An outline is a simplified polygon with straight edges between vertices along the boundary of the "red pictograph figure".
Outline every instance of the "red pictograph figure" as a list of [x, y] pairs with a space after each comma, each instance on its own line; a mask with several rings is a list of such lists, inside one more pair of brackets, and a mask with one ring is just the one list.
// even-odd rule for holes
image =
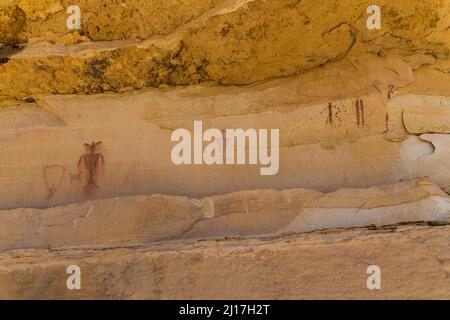
[[331, 104], [333, 103], [329, 103], [325, 110], [321, 112], [322, 115], [324, 111], [325, 111], [327, 115], [325, 126], [329, 126], [334, 127], [336, 126], [336, 119], [339, 125], [339, 127], [342, 121], [340, 117], [341, 110], [338, 106], [334, 105]]
[[390, 114], [386, 113], [385, 120], [385, 131], [382, 133], [386, 133], [389, 132], [389, 115]]
[[388, 90], [389, 88], [388, 93], [388, 99], [391, 99], [394, 93], [395, 93], [394, 90], [395, 89], [394, 85], [389, 85]]
[[333, 118], [332, 105], [330, 102], [327, 107], [328, 111], [328, 115], [326, 123], [326, 125], [333, 125]]
[[47, 191], [47, 200], [51, 198], [55, 193], [59, 187], [62, 183], [65, 173], [66, 170], [65, 167], [57, 165], [49, 165], [44, 167], [43, 171], [43, 175], [44, 181]]
[[78, 162], [79, 174], [80, 178], [84, 176], [86, 183], [84, 187], [84, 191], [86, 196], [92, 195], [93, 191], [99, 188], [97, 184], [98, 170], [104, 165], [105, 161], [102, 153], [98, 152], [98, 148], [103, 144], [100, 140], [99, 142], [92, 142], [91, 144], [85, 143], [84, 146], [86, 150], [85, 154], [81, 155]]
[[358, 127], [363, 126], [365, 126], [365, 121], [364, 108], [364, 104], [362, 99], [357, 99], [356, 102], [355, 107], [356, 107], [357, 125]]

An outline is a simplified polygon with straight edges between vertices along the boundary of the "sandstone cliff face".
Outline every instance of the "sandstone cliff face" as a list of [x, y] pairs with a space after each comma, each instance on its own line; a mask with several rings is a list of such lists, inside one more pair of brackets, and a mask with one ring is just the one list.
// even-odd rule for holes
[[432, 221], [442, 222], [450, 219], [450, 198], [435, 185], [425, 180], [414, 180], [408, 182], [384, 187], [367, 189], [347, 189], [328, 194], [306, 189], [294, 189], [281, 191], [267, 190], [245, 191], [199, 199], [192, 198], [157, 195], [147, 196], [136, 196], [90, 201], [84, 203], [46, 209], [25, 208], [0, 211], [0, 250], [39, 248], [60, 249], [74, 248], [127, 246], [164, 240], [236, 237], [267, 237], [284, 234], [306, 232], [334, 228], [393, 225], [401, 222]]
[[[199, 242], [174, 242], [104, 250], [69, 250], [65, 251], [25, 250], [3, 253], [0, 262], [0, 279], [3, 288], [0, 292], [0, 298], [33, 299], [335, 299], [449, 299], [449, 287], [450, 256], [448, 248], [449, 227], [403, 226], [376, 230], [359, 229], [295, 235], [267, 240], [248, 239], [211, 240]], [[368, 290], [366, 286], [366, 265], [378, 263], [383, 271], [382, 290]], [[76, 263], [82, 270], [82, 290], [68, 290], [66, 286], [66, 267]]]
[[[292, 298], [449, 298], [450, 246], [450, 57], [450, 0], [376, 1], [381, 10], [381, 29], [370, 30], [366, 27], [368, 0], [279, 0], [182, 0], [158, 1], [130, 0], [50, 1], [8, 0], [0, 4], [0, 278], [0, 298]], [[201, 121], [204, 128], [280, 129], [278, 174], [262, 177], [259, 166], [237, 165], [173, 165], [171, 134], [178, 128], [194, 129], [194, 121]], [[69, 264], [79, 264], [87, 278], [81, 291], [66, 290], [66, 269]], [[366, 266], [378, 263], [387, 279], [381, 291], [366, 288]], [[67, 30], [68, 6], [77, 4], [81, 13], [81, 29]], [[102, 165], [88, 166], [84, 157], [92, 142]]]
[[[33, 95], [55, 93], [95, 93], [149, 87], [183, 85], [207, 82], [231, 85], [243, 85], [274, 78], [290, 76], [366, 52], [383, 56], [389, 52], [405, 55], [408, 59], [415, 55], [415, 64], [425, 64], [431, 59], [448, 59], [448, 1], [437, 1], [433, 0], [395, 4], [390, 1], [380, 1], [383, 12], [383, 30], [369, 33], [366, 26], [367, 1], [343, 1], [329, 0], [318, 6], [316, 1], [251, 1], [236, 0], [232, 1], [200, 1], [194, 6], [189, 6], [189, 16], [170, 16], [168, 23], [173, 26], [161, 32], [144, 30], [135, 35], [126, 30], [141, 30], [133, 24], [141, 26], [146, 25], [146, 17], [156, 11], [163, 13], [168, 10], [166, 1], [157, 2], [150, 6], [141, 4], [147, 1], [131, 1], [127, 5], [111, 4], [107, 1], [86, 1], [80, 8], [87, 16], [83, 23], [93, 27], [94, 31], [85, 26], [82, 30], [90, 41], [72, 47], [56, 44], [38, 42], [28, 47], [8, 64], [1, 67], [0, 76], [6, 80], [0, 88], [0, 96], [24, 99]], [[64, 14], [65, 3], [54, 1], [39, 9], [34, 8], [33, 1], [22, 1], [23, 10], [29, 14], [27, 18], [46, 30], [64, 29]], [[120, 19], [124, 12], [142, 12], [139, 19]], [[125, 38], [131, 41], [119, 42], [115, 41], [103, 42], [97, 40], [115, 40]], [[36, 36], [35, 29], [31, 23], [29, 36]], [[92, 19], [88, 18], [92, 11], [101, 13]], [[107, 23], [110, 30], [106, 31], [101, 23]], [[177, 8], [176, 12], [183, 12], [183, 7]], [[44, 30], [39, 30], [37, 34], [45, 34]], [[152, 23], [158, 24], [158, 20], [152, 19]], [[448, 65], [442, 68], [448, 71]]]

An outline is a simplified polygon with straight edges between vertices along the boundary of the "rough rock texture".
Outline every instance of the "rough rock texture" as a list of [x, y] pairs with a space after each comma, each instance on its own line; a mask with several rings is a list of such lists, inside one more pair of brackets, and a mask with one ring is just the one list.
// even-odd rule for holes
[[[104, 250], [66, 250], [62, 251], [32, 250], [11, 251], [0, 255], [0, 280], [2, 287], [0, 298], [33, 299], [354, 299], [450, 299], [450, 257], [449, 244], [450, 226], [417, 226], [411, 225], [373, 230], [361, 229], [338, 231], [329, 230], [325, 232], [279, 237], [263, 240], [254, 239], [214, 240], [198, 242], [174, 242]], [[81, 290], [66, 290], [67, 266], [74, 264], [79, 265], [82, 277]], [[367, 267], [374, 264], [379, 265], [382, 271], [381, 290], [368, 290], [366, 286]]]
[[[377, 0], [382, 12], [381, 30], [369, 30], [366, 25], [368, 1], [364, 0], [166, 0], [77, 0], [81, 13], [81, 30], [67, 30], [69, 0], [1, 0], [0, 13], [0, 298], [336, 298], [449, 298], [450, 242], [449, 216], [450, 170], [450, 0], [395, 1]], [[171, 163], [171, 133], [178, 128], [193, 129], [194, 120], [202, 120], [204, 128], [280, 129], [280, 163], [277, 175], [260, 176], [260, 165], [178, 166]], [[83, 269], [83, 290], [66, 290], [67, 265], [77, 264]], [[382, 291], [366, 289], [366, 268], [373, 263], [382, 267]], [[95, 142], [99, 165], [85, 162], [90, 144]]]
[[[138, 0], [119, 1], [111, 0], [85, 0], [75, 2], [80, 8], [82, 15], [82, 26], [81, 33], [91, 41], [100, 41], [130, 39], [145, 39], [157, 35], [162, 35], [172, 33], [179, 27], [195, 19], [216, 6], [227, 2], [223, 0], [204, 0], [190, 1], [172, 0], [168, 1], [158, 0], [154, 1]], [[46, 1], [20, 0], [19, 5], [26, 13], [28, 24], [28, 37], [37, 38], [44, 40], [53, 40], [71, 32], [61, 27], [67, 20], [66, 8], [75, 3], [69, 0], [56, 0]]]
[[6, 3], [0, 5], [0, 45], [12, 45], [28, 41], [27, 40], [26, 31], [27, 20], [26, 22], [26, 13], [20, 8], [9, 3], [6, 0]]
[[[366, 19], [367, 2], [362, 0], [355, 1], [327, 0], [319, 6], [312, 0], [261, 1], [234, 0], [212, 6], [212, 1], [202, 1], [196, 6], [187, 6], [195, 18], [191, 20], [175, 17], [173, 23], [181, 25], [168, 33], [160, 30], [157, 37], [150, 37], [154, 32], [142, 31], [143, 41], [133, 40], [137, 37], [123, 29], [137, 29], [124, 18], [123, 28], [113, 28], [116, 36], [99, 36], [100, 39], [111, 40], [125, 38], [130, 41], [118, 42], [83, 43], [70, 47], [42, 42], [31, 44], [7, 64], [0, 66], [0, 77], [7, 80], [0, 84], [0, 96], [25, 99], [38, 94], [61, 93], [93, 93], [169, 85], [183, 85], [207, 82], [231, 85], [245, 85], [272, 78], [290, 76], [367, 52], [383, 56], [388, 53], [402, 54], [420, 64], [430, 59], [449, 59], [448, 22], [449, 2], [430, 0], [418, 2], [399, 3], [385, 0], [380, 3], [384, 13], [383, 29], [375, 32], [369, 32], [365, 25]], [[101, 3], [107, 8], [95, 12], [101, 12], [100, 18], [95, 17], [91, 23], [103, 33], [100, 20], [112, 25], [110, 16], [120, 15], [142, 1], [131, 1], [129, 7], [120, 5], [108, 5], [110, 1], [85, 1], [94, 7]], [[40, 19], [26, 0], [22, 1], [24, 9], [29, 12], [27, 19]], [[55, 1], [46, 8], [45, 20], [54, 11]], [[154, 12], [152, 6], [139, 6], [144, 11]], [[143, 26], [144, 14], [141, 19], [131, 19], [136, 23]], [[55, 22], [60, 30], [64, 21]], [[90, 37], [96, 38], [96, 31]], [[156, 7], [164, 2], [156, 2]]]
[[303, 232], [333, 228], [344, 228], [374, 225], [381, 226], [404, 222], [427, 221], [443, 221], [450, 220], [450, 198], [436, 186], [428, 181], [418, 179], [395, 185], [366, 189], [344, 189], [334, 193], [327, 194], [305, 189], [294, 189], [282, 191], [264, 190], [239, 192], [200, 199], [159, 195], [147, 196], [134, 196], [93, 201], [41, 210], [35, 209], [19, 209], [0, 211], [0, 250], [35, 248], [61, 249], [71, 247], [101, 247], [135, 245], [148, 242], [186, 238], [220, 238], [232, 236], [266, 236], [286, 233]]

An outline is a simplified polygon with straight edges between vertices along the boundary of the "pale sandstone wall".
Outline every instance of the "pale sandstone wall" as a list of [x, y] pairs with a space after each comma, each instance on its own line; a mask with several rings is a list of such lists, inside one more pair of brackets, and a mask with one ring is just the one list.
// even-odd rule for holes
[[[450, 156], [450, 0], [401, 1], [378, 0], [382, 13], [382, 30], [368, 30], [366, 9], [371, 0], [276, 0], [168, 0], [164, 1], [66, 0], [5, 0], [0, 2], [0, 284], [0, 298], [212, 298], [450, 298], [449, 268]], [[178, 128], [192, 129], [194, 120], [201, 120], [206, 128], [280, 128], [280, 169], [275, 176], [260, 176], [260, 166], [175, 166], [170, 159], [172, 132]], [[105, 164], [95, 172], [98, 186], [89, 192], [79, 162], [85, 151], [84, 143], [98, 142]], [[66, 266], [78, 263], [87, 274], [82, 293], [65, 289]], [[365, 268], [370, 264], [380, 264], [386, 277], [382, 291], [367, 290]], [[82, 11], [80, 31], [67, 31], [67, 6], [77, 3]], [[356, 102], [365, 104], [363, 110], [356, 111]]]
[[284, 234], [315, 231], [324, 229], [391, 225], [404, 222], [429, 221], [450, 221], [450, 198], [436, 186], [426, 180], [418, 179], [394, 185], [367, 189], [344, 189], [334, 193], [325, 194], [307, 189], [293, 189], [281, 191], [267, 190], [247, 191], [215, 196], [201, 199], [158, 195], [146, 196], [133, 196], [93, 201], [42, 210], [27, 208], [0, 211], [0, 251], [35, 248], [48, 249], [112, 247], [136, 245], [144, 243], [168, 240], [237, 237], [267, 237]]
[[[189, 241], [104, 250], [65, 250], [61, 251], [31, 250], [12, 251], [1, 255], [0, 266], [1, 298], [32, 299], [450, 299], [450, 253], [448, 246], [449, 226], [409, 226], [395, 227], [376, 230], [357, 229], [342, 231], [331, 231], [264, 240], [253, 239], [215, 240], [196, 242]], [[72, 264], [78, 264], [82, 271], [82, 290], [66, 290], [66, 267]], [[382, 290], [368, 290], [366, 286], [367, 266], [371, 264], [378, 264], [382, 269]]]

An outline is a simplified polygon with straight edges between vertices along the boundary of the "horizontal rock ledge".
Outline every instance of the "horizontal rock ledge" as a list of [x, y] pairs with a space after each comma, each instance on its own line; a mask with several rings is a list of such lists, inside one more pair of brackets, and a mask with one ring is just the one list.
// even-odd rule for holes
[[[409, 225], [377, 230], [357, 229], [300, 234], [261, 240], [255, 239], [218, 240], [196, 242], [188, 241], [141, 245], [134, 248], [50, 251], [46, 250], [21, 250], [0, 254], [0, 281], [2, 285], [0, 299], [450, 299], [450, 253], [448, 249], [450, 232], [450, 226], [429, 227]], [[66, 286], [68, 265], [80, 266], [82, 290], [68, 290]], [[367, 290], [366, 283], [368, 276], [367, 269], [370, 265], [378, 265], [381, 270], [381, 290]]]
[[195, 239], [234, 237], [258, 237], [335, 228], [347, 228], [373, 225], [378, 226], [417, 221], [450, 221], [450, 197], [427, 179], [415, 179], [410, 181], [392, 185], [362, 189], [343, 189], [333, 193], [325, 194], [313, 190], [295, 189], [281, 191], [267, 190], [246, 191], [198, 199], [163, 195], [135, 196], [89, 201], [83, 203], [40, 210], [29, 208], [0, 211], [0, 251], [6, 251], [15, 249], [38, 248], [100, 248], [136, 245], [158, 241], [190, 238]]

